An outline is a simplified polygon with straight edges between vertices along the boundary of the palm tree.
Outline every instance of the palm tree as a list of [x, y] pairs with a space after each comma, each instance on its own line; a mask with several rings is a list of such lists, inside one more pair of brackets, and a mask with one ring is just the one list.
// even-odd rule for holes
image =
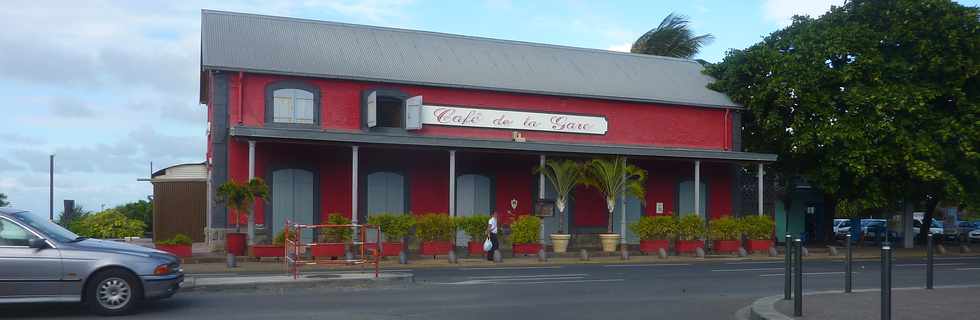
[[622, 194], [628, 194], [638, 198], [641, 202], [645, 202], [645, 183], [647, 172], [644, 170], [634, 165], [629, 165], [624, 157], [618, 157], [611, 159], [593, 159], [585, 164], [585, 172], [583, 183], [588, 186], [598, 189], [604, 196], [607, 203], [608, 217], [607, 232], [613, 234], [613, 214], [616, 203], [616, 197]]
[[[254, 178], [246, 183], [240, 183], [233, 181], [228, 181], [220, 186], [217, 191], [219, 201], [225, 203], [228, 208], [240, 213], [244, 211], [248, 213], [248, 245], [254, 244], [254, 223], [255, 221], [253, 211], [255, 200], [260, 199], [267, 200], [269, 193], [269, 188], [261, 178]], [[240, 232], [239, 220], [236, 215], [235, 223], [236, 227], [236, 232]]]
[[694, 36], [692, 31], [688, 28], [689, 22], [685, 16], [679, 15], [672, 13], [663, 19], [659, 26], [647, 32], [637, 39], [632, 46], [631, 51], [633, 53], [645, 54], [681, 58], [691, 58], [699, 52], [702, 47], [711, 43], [715, 38], [710, 34], [706, 34]]
[[558, 234], [564, 234], [565, 221], [565, 211], [571, 191], [581, 183], [584, 171], [582, 165], [578, 162], [566, 159], [561, 161], [550, 160], [546, 161], [544, 166], [536, 169], [536, 172], [543, 174], [551, 184], [557, 194], [556, 205], [559, 212], [559, 216], [558, 223], [559, 227]]

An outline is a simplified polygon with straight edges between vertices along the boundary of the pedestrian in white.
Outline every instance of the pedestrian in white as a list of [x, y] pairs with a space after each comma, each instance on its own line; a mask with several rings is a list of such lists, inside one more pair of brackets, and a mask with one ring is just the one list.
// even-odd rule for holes
[[494, 212], [488, 222], [486, 233], [492, 244], [491, 250], [487, 251], [487, 260], [492, 261], [494, 260], [494, 252], [499, 248], [498, 235], [498, 213]]

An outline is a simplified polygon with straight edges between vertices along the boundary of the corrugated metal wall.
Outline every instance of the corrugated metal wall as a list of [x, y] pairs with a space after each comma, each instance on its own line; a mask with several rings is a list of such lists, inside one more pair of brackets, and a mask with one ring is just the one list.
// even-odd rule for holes
[[186, 234], [196, 242], [204, 241], [203, 231], [206, 226], [207, 194], [206, 183], [202, 181], [180, 181], [178, 182], [154, 182], [154, 196], [153, 201], [154, 211], [154, 240], [161, 240], [168, 239], [179, 233]]

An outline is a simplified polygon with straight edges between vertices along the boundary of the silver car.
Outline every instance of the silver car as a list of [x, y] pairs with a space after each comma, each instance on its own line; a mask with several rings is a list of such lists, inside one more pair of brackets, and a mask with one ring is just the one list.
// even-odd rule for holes
[[141, 301], [169, 297], [176, 293], [183, 281], [184, 275], [177, 258], [169, 253], [149, 248], [117, 242], [80, 237], [50, 221], [27, 212], [8, 208], [0, 208], [0, 303], [57, 302], [81, 302], [87, 304], [94, 312], [104, 315], [118, 315], [132, 312]]

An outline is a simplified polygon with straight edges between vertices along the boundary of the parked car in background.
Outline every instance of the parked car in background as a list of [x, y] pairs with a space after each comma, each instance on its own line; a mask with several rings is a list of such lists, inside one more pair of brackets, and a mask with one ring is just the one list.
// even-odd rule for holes
[[[942, 237], [943, 231], [943, 226], [940, 221], [933, 219], [930, 229], [930, 233], [932, 234], [934, 239], [938, 239]], [[917, 235], [920, 228], [921, 229], [922, 221], [917, 219], [913, 221], [913, 232]]]
[[834, 219], [833, 222], [833, 231], [835, 235], [841, 234], [840, 229], [843, 226], [849, 226], [850, 224], [850, 219]]
[[176, 293], [184, 279], [183, 271], [175, 255], [154, 249], [119, 242], [91, 239], [79, 236], [46, 219], [25, 211], [8, 208], [0, 208], [0, 291], [0, 303], [67, 302], [83, 302], [94, 312], [104, 315], [120, 315], [132, 312], [142, 300], [166, 298]]
[[970, 231], [968, 234], [968, 241], [971, 243], [980, 241], [980, 221], [976, 221], [978, 222], [973, 222], [974, 226], [974, 230]]

